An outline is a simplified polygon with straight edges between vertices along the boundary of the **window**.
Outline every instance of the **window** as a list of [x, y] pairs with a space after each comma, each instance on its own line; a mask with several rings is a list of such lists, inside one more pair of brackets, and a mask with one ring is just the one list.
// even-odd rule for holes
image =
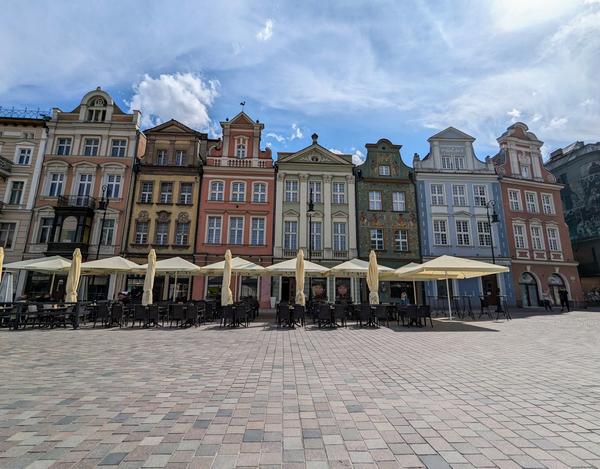
[[17, 205], [21, 204], [23, 194], [24, 186], [24, 181], [13, 181], [11, 185], [11, 189], [10, 193], [9, 202], [7, 202], [11, 205]]
[[525, 234], [525, 229], [524, 225], [518, 224], [513, 224], [513, 232], [516, 249], [527, 249], [527, 240]]
[[126, 155], [127, 140], [125, 139], [114, 139], [111, 143], [111, 156], [114, 157], [125, 157]]
[[521, 164], [520, 167], [520, 173], [523, 178], [530, 178], [531, 171], [530, 170], [530, 166], [528, 165]]
[[322, 222], [311, 222], [311, 243], [310, 247], [312, 250], [319, 251], [322, 249]]
[[464, 169], [464, 158], [462, 157], [457, 157], [459, 156], [455, 157], [454, 158], [454, 163], [455, 169], [460, 170]]
[[207, 224], [207, 244], [220, 244], [221, 240], [221, 224], [222, 222], [221, 217], [215, 216], [209, 216]]
[[490, 224], [486, 221], [477, 221], [477, 229], [479, 246], [491, 247], [492, 243]]
[[238, 245], [243, 244], [243, 240], [244, 218], [242, 217], [229, 217], [229, 244]]
[[4, 223], [0, 223], [0, 245], [6, 249], [11, 249], [13, 246], [16, 228], [16, 223], [12, 222], [6, 222]]
[[443, 156], [442, 159], [442, 168], [445, 169], [451, 169], [453, 168], [452, 163], [452, 159], [451, 157]]
[[173, 187], [173, 183], [167, 182], [163, 182], [162, 184], [161, 182], [160, 203], [166, 204], [171, 203], [172, 203]]
[[169, 222], [159, 222], [156, 224], [155, 241], [155, 245], [168, 245], [169, 226]]
[[71, 154], [71, 150], [72, 140], [73, 139], [64, 137], [62, 138], [58, 138], [57, 141], [57, 147], [56, 151], [57, 155], [62, 156], [67, 156]]
[[345, 183], [341, 182], [333, 182], [333, 203], [336, 204], [344, 204], [345, 202]]
[[284, 221], [284, 250], [297, 250], [297, 229], [298, 221]]
[[555, 213], [554, 208], [553, 199], [551, 194], [541, 194], [542, 204], [543, 208], [543, 212], [546, 214], [553, 214]]
[[176, 222], [175, 240], [175, 244], [179, 246], [185, 246], [189, 244], [189, 239], [190, 223], [184, 222]]
[[84, 140], [84, 156], [96, 156], [98, 155], [100, 140], [99, 138], [87, 138], [85, 139]]
[[520, 192], [515, 190], [509, 190], [508, 192], [510, 209], [513, 211], [520, 211], [521, 209], [521, 205]]
[[115, 226], [115, 219], [106, 219], [102, 225], [101, 223], [102, 230], [100, 240], [101, 245], [111, 246], [114, 244]]
[[252, 218], [251, 223], [251, 244], [259, 246], [265, 245], [265, 218]]
[[[91, 193], [92, 188], [93, 174], [80, 174], [78, 184], [77, 195], [83, 197], [89, 197]], [[85, 199], [81, 198], [82, 203], [85, 203]]]
[[322, 201], [322, 185], [320, 181], [309, 181], [309, 186], [308, 184], [309, 191], [308, 195], [309, 201], [311, 196], [312, 196], [312, 201], [315, 203], [321, 203]]
[[231, 193], [231, 200], [234, 202], [243, 202], [245, 199], [245, 188], [246, 186], [244, 182], [233, 182], [231, 188], [232, 186]]
[[408, 251], [408, 231], [406, 230], [397, 230], [396, 232], [395, 230], [394, 242], [394, 246], [396, 251]]
[[464, 157], [460, 156], [442, 156], [442, 169], [453, 169], [460, 170], [464, 169]]
[[474, 198], [474, 202], [475, 206], [486, 206], [487, 202], [486, 186], [484, 185], [474, 185], [473, 188]]
[[175, 154], [175, 162], [176, 166], [186, 166], [187, 163], [186, 158], [186, 152], [183, 150], [177, 150]]
[[405, 204], [405, 193], [403, 192], [394, 192], [392, 193], [393, 211], [403, 212], [406, 209]]
[[64, 174], [60, 173], [50, 173], [50, 181], [48, 189], [48, 197], [57, 197], [61, 195], [63, 186], [64, 178]]
[[532, 225], [530, 228], [531, 232], [532, 249], [537, 250], [543, 250], [544, 248], [542, 230], [541, 226]]
[[434, 244], [437, 245], [448, 245], [447, 220], [436, 219], [438, 220], [433, 220], [433, 224]]
[[377, 191], [370, 191], [369, 194], [369, 210], [382, 210], [382, 196], [381, 192]]
[[31, 161], [32, 149], [30, 148], [20, 148], [18, 151], [17, 165], [23, 165], [25, 166], [30, 165]]
[[247, 139], [244, 137], [239, 137], [235, 140], [236, 144], [235, 148], [236, 154], [236, 158], [237, 158], [241, 159], [246, 158], [247, 150]]
[[370, 231], [371, 249], [376, 250], [384, 250], [384, 243], [383, 230], [381, 229], [371, 229]]
[[453, 206], [467, 206], [466, 189], [464, 185], [460, 185], [452, 184], [453, 202]]
[[162, 149], [164, 150], [159, 150], [157, 151], [157, 155], [156, 164], [159, 166], [165, 166], [168, 164], [167, 151], [167, 150]]
[[548, 244], [549, 246], [550, 251], [560, 251], [561, 249], [559, 236], [558, 229], [554, 227], [547, 227]]
[[266, 203], [267, 199], [267, 185], [264, 183], [254, 183], [253, 186], [253, 199], [252, 197], [253, 202], [258, 203]]
[[379, 165], [379, 175], [382, 176], [389, 176], [390, 174], [390, 167], [387, 165]]
[[209, 200], [214, 201], [223, 201], [224, 197], [224, 182], [220, 181], [212, 181], [210, 185], [210, 187]]
[[285, 180], [285, 202], [298, 202], [298, 180]]
[[106, 188], [107, 186], [106, 195], [109, 198], [113, 198], [115, 199], [120, 197], [121, 181], [121, 175], [109, 174], [106, 178]]
[[333, 222], [333, 251], [346, 251], [347, 249], [346, 226], [346, 222]]
[[50, 242], [54, 218], [52, 217], [45, 217], [40, 220], [38, 239], [38, 243], [46, 243]]
[[151, 181], [144, 181], [141, 183], [140, 202], [145, 204], [152, 203], [153, 197], [153, 182]]
[[456, 220], [456, 224], [457, 244], [460, 246], [466, 246], [470, 245], [470, 229], [468, 220]]
[[135, 242], [137, 244], [148, 244], [148, 238], [149, 224], [148, 222], [136, 221]]
[[444, 186], [441, 184], [431, 184], [430, 188], [431, 194], [431, 205], [445, 205]]
[[192, 204], [192, 200], [193, 184], [191, 183], [180, 183], [179, 203], [182, 204], [188, 205]]
[[527, 209], [527, 211], [531, 213], [534, 213], [538, 212], [537, 199], [537, 194], [534, 192], [525, 191], [525, 197]]

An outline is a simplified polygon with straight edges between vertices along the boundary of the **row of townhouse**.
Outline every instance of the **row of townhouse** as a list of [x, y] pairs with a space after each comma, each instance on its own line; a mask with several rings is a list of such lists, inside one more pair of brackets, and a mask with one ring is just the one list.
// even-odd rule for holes
[[[539, 139], [521, 123], [512, 124], [499, 139], [499, 154], [482, 162], [475, 156], [472, 137], [451, 127], [429, 138], [430, 152], [422, 159], [415, 154], [412, 168], [403, 163], [399, 146], [386, 139], [367, 145], [366, 161], [358, 167], [352, 163], [352, 155], [335, 152], [321, 146], [315, 133], [309, 146], [294, 152], [282, 152], [274, 159], [270, 148], [260, 148], [264, 124], [242, 112], [222, 122], [222, 138], [213, 139], [174, 120], [141, 132], [139, 111], [123, 112], [109, 94], [99, 88], [86, 94], [73, 112], [54, 111], [44, 118], [0, 117], [0, 242], [6, 249], [6, 262], [47, 255], [70, 256], [78, 246], [86, 260], [122, 255], [142, 264], [152, 247], [160, 258], [179, 256], [202, 266], [221, 260], [225, 250], [263, 266], [292, 258], [301, 247], [308, 259], [329, 267], [376, 250], [380, 263], [394, 268], [448, 254], [511, 266], [510, 274], [450, 282], [452, 295], [487, 296], [493, 302], [503, 294], [511, 305], [537, 306], [544, 292], [555, 296], [565, 287], [574, 300], [583, 297], [560, 200], [562, 186], [543, 165]], [[155, 298], [168, 299], [176, 292], [181, 299], [217, 296], [221, 278], [201, 277], [192, 279], [164, 276], [155, 281]], [[294, 298], [294, 278], [241, 278], [234, 279], [236, 296], [256, 296], [265, 307], [274, 299]], [[94, 276], [83, 283], [85, 297], [111, 297], [119, 290], [140, 291], [144, 277], [132, 275], [120, 280]], [[354, 278], [319, 278], [309, 281], [306, 289], [317, 288], [332, 299], [349, 291], [356, 301], [366, 294], [364, 283]], [[406, 282], [382, 282], [380, 294], [384, 301], [398, 299], [401, 294], [445, 296], [445, 282], [429, 282], [417, 292]], [[17, 292], [35, 295], [48, 291], [49, 276], [32, 273], [18, 277]], [[64, 284], [59, 281], [53, 286], [58, 296]]]

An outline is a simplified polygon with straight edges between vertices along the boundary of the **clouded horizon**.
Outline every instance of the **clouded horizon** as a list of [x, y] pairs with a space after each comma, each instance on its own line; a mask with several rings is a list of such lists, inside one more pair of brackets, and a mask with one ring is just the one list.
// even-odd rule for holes
[[216, 136], [220, 130], [219, 121], [235, 116], [244, 100], [246, 113], [266, 124], [262, 143], [275, 151], [295, 151], [310, 144], [310, 134], [319, 133], [319, 143], [332, 150], [355, 154], [357, 161], [365, 154], [364, 145], [385, 137], [402, 146], [404, 160], [410, 162], [415, 151], [423, 156], [428, 150], [427, 138], [450, 125], [475, 137], [478, 158], [497, 152], [496, 138], [513, 122], [522, 121], [545, 143], [544, 153], [579, 140], [600, 141], [600, 0], [497, 0], [486, 2], [450, 1], [362, 1], [307, 2], [241, 1], [216, 2], [180, 1], [175, 2], [137, 1], [68, 2], [59, 0], [49, 3], [10, 1], [3, 3], [4, 26], [0, 32], [0, 106], [73, 109], [85, 93], [99, 85], [108, 91], [123, 109], [141, 109], [145, 128], [172, 118]]

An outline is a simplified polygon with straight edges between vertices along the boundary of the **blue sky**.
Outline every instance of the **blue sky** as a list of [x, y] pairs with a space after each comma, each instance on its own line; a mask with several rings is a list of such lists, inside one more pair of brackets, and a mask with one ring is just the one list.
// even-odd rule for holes
[[513, 121], [522, 120], [545, 142], [544, 153], [577, 140], [600, 141], [600, 0], [547, 0], [427, 1], [423, 0], [253, 1], [60, 1], [44, 2], [4, 0], [0, 38], [0, 106], [73, 109], [83, 94], [99, 85], [109, 91], [123, 109], [141, 108], [146, 127], [173, 117], [193, 127], [218, 135], [218, 122], [239, 112], [239, 101], [246, 101], [246, 113], [266, 124], [263, 145], [270, 145], [275, 152], [296, 150], [308, 145], [312, 132], [318, 132], [321, 145], [361, 157], [365, 144], [385, 137], [401, 145], [405, 161], [410, 162], [415, 151], [423, 155], [428, 151], [427, 138], [450, 124], [475, 137], [478, 157], [496, 153], [496, 139]]

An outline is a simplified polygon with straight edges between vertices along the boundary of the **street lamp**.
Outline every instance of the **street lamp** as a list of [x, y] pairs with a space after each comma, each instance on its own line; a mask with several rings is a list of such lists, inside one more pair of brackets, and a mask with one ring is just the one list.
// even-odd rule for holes
[[96, 260], [100, 259], [99, 258], [100, 249], [102, 240], [102, 236], [106, 219], [106, 215], [109, 203], [109, 199], [107, 196], [108, 185], [102, 185], [102, 196], [98, 204], [98, 208], [103, 211], [103, 216], [101, 222], [101, 226], [99, 236], [96, 256]]
[[[490, 244], [491, 248], [492, 260], [493, 264], [495, 264], [495, 258], [494, 243], [492, 225], [499, 223], [499, 218], [495, 208], [495, 200], [490, 200], [485, 204], [488, 225], [490, 232]], [[502, 300], [499, 282], [497, 281], [498, 296], [497, 301], [497, 313], [502, 312]], [[491, 208], [491, 214], [489, 213]]]
[[309, 232], [308, 239], [309, 237], [308, 246], [308, 257], [310, 262], [312, 259], [312, 216], [315, 214], [313, 198], [313, 193], [311, 189], [309, 196], [308, 207], [307, 214], [309, 218]]

